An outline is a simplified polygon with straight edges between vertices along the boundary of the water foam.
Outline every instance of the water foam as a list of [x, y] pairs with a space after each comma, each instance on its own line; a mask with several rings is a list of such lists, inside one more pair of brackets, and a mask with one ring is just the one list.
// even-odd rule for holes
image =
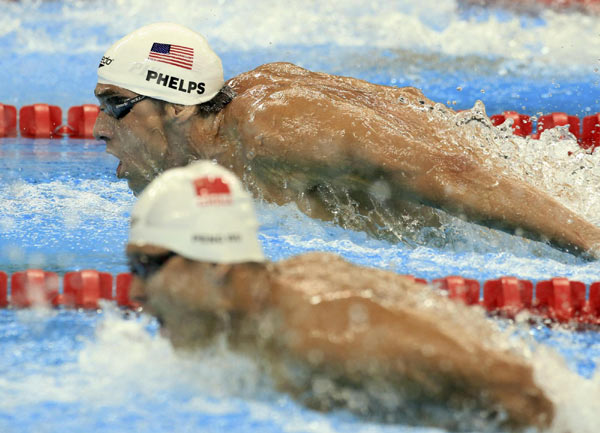
[[[201, 420], [189, 419], [182, 427], [184, 431], [193, 431], [193, 425], [206, 425], [209, 431], [226, 421], [265, 425], [266, 431], [348, 432], [441, 432], [445, 430], [373, 423], [341, 413], [334, 417], [309, 411], [286, 396], [275, 391], [271, 382], [258, 364], [242, 355], [233, 352], [221, 341], [203, 351], [175, 352], [168, 341], [157, 333], [157, 324], [147, 316], [124, 318], [120, 312], [104, 304], [105, 310], [99, 319], [87, 316], [94, 328], [93, 335], [77, 337], [80, 346], [66, 362], [41, 364], [37, 361], [22, 363], [19, 369], [11, 369], [0, 377], [1, 393], [11, 398], [0, 398], [0, 413], [19, 413], [47, 406], [51, 401], [54, 408], [82, 407], [81, 412], [72, 413], [74, 425], [85, 425], [85, 416], [108, 416], [104, 423], [116, 427], [124, 421], [114, 415], [118, 411], [140, 417], [140, 422], [150, 425], [160, 422], [161, 414], [175, 414], [177, 419], [183, 420], [186, 414], [201, 414]], [[509, 335], [519, 335], [518, 340], [512, 339], [511, 347], [528, 357], [533, 366], [536, 381], [551, 398], [556, 408], [556, 418], [549, 432], [560, 433], [567, 431], [590, 433], [596, 431], [596, 417], [600, 403], [600, 377], [597, 373], [589, 380], [577, 375], [554, 350], [531, 340], [529, 324], [519, 329], [510, 325], [503, 331]], [[19, 323], [41, 337], [47, 330], [48, 322], [68, 313], [28, 310], [19, 313]], [[63, 424], [60, 417], [52, 416], [47, 420], [50, 430]], [[572, 339], [567, 331], [554, 329], [555, 338]], [[45, 345], [50, 343], [42, 340], [36, 344]], [[147, 431], [162, 431], [154, 427]], [[49, 346], [46, 350], [57, 350]]]
[[[70, 269], [74, 267], [103, 268], [124, 261], [122, 250], [128, 227], [128, 216], [134, 199], [126, 184], [102, 179], [79, 179], [71, 176], [44, 182], [33, 180], [8, 180], [0, 193], [0, 199], [3, 204], [0, 214], [0, 226], [3, 230], [3, 237], [0, 246], [0, 259], [4, 271], [19, 270], [25, 268]], [[116, 249], [118, 254], [112, 254]]]
[[[597, 431], [597, 415], [600, 410], [600, 374], [597, 373], [589, 379], [584, 378], [568, 368], [564, 359], [553, 350], [544, 346], [539, 346], [532, 359], [535, 379], [539, 386], [552, 398], [556, 410], [554, 422], [551, 429], [552, 433], [563, 433], [567, 431], [586, 433], [593, 433]], [[567, 339], [572, 340], [572, 334], [556, 328], [556, 334], [562, 333]]]
[[[85, 426], [103, 432], [121, 431], [123, 426], [130, 426], [138, 431], [159, 432], [172, 430], [175, 418], [177, 432], [221, 431], [225, 428], [243, 432], [263, 431], [268, 432], [290, 431], [323, 433], [334, 432], [440, 432], [444, 430], [372, 423], [344, 414], [334, 417], [308, 410], [284, 395], [274, 391], [272, 383], [255, 362], [231, 351], [221, 341], [201, 352], [175, 352], [167, 340], [156, 333], [156, 323], [145, 316], [124, 319], [120, 312], [107, 308], [99, 320], [93, 319], [94, 335], [76, 337], [81, 341], [72, 358], [57, 365], [40, 363], [39, 359], [10, 370], [0, 378], [0, 414], [11, 414], [12, 423], [4, 424], [8, 419], [0, 417], [0, 428], [21, 426], [26, 430], [30, 420], [33, 428], [42, 427], [50, 431], [78, 431]], [[29, 310], [20, 313], [21, 326], [38, 328], [47, 326], [49, 315]], [[43, 340], [38, 345], [48, 345], [45, 352], [57, 350], [54, 345], [62, 346], [60, 342], [49, 343]], [[76, 317], [76, 312], [70, 320], [81, 321]], [[34, 412], [39, 418], [29, 419]], [[59, 412], [68, 416], [56, 416]]]
[[[394, 1], [369, 5], [357, 0], [320, 3], [296, 0], [283, 4], [274, 0], [257, 3], [242, 0], [211, 2], [207, 1], [196, 2], [192, 8], [183, 0], [174, 0], [158, 10], [147, 0], [111, 0], [107, 2], [68, 2], [59, 6], [43, 5], [36, 1], [26, 1], [13, 5], [4, 5], [5, 12], [0, 19], [0, 37], [14, 37], [21, 52], [61, 53], [102, 52], [115, 40], [140, 26], [156, 21], [174, 21], [194, 28], [205, 34], [218, 50], [243, 50], [291, 45], [329, 45], [350, 47], [365, 46], [440, 53], [446, 56], [491, 56], [516, 62], [523, 66], [533, 62], [546, 65], [568, 66], [582, 67], [591, 73], [590, 66], [597, 65], [597, 59], [588, 53], [600, 51], [600, 41], [597, 35], [599, 16], [575, 13], [567, 14], [545, 11], [536, 17], [505, 13], [465, 14], [463, 8], [454, 0]], [[57, 36], [53, 33], [57, 27], [62, 29]], [[562, 73], [558, 67], [553, 73]], [[90, 33], [90, 27], [98, 30]]]

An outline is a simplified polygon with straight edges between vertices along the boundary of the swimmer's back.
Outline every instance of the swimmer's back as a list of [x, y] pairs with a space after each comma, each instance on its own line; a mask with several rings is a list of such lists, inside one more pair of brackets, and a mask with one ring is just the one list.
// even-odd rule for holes
[[373, 110], [378, 114], [386, 117], [395, 112], [395, 107], [405, 104], [418, 105], [434, 105], [432, 101], [426, 98], [420, 90], [413, 87], [407, 87], [399, 88], [374, 84], [360, 79], [310, 71], [290, 63], [279, 62], [261, 65], [255, 69], [241, 74], [228, 81], [228, 85], [232, 87], [240, 97], [244, 97], [248, 91], [254, 96], [275, 97], [271, 95], [291, 93], [295, 94], [299, 91], [309, 94], [319, 94], [339, 103], [350, 104]]
[[[309, 71], [289, 63], [271, 63], [242, 74], [227, 82], [238, 94], [226, 108], [223, 120], [223, 131], [242, 145], [246, 152], [251, 151], [255, 157], [292, 163], [297, 167], [313, 168], [320, 165], [342, 169], [365, 170], [371, 166], [382, 167], [389, 162], [394, 165], [394, 170], [411, 173], [415, 165], [431, 167], [432, 154], [438, 154], [441, 137], [427, 113], [433, 109], [434, 103], [423, 96], [419, 90], [411, 87], [398, 88], [373, 84], [359, 79]], [[450, 152], [446, 144], [444, 152]]]

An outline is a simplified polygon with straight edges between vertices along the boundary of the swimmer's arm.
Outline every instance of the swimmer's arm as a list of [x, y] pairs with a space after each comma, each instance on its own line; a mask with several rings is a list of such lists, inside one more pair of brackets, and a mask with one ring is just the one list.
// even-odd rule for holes
[[524, 181], [490, 172], [490, 170], [467, 161], [456, 162], [452, 157], [447, 157], [448, 161], [443, 161], [426, 172], [419, 173], [414, 179], [414, 189], [426, 199], [455, 214], [464, 214], [470, 219], [495, 227], [513, 230], [519, 228], [538, 234], [563, 247], [574, 247], [582, 251], [589, 251], [600, 245], [600, 228], [586, 221], [547, 194]]
[[391, 137], [387, 133], [373, 139], [377, 146], [362, 146], [356, 162], [369, 166], [379, 166], [388, 173], [393, 189], [437, 207], [444, 209], [455, 215], [464, 215], [469, 219], [491, 227], [509, 230], [522, 229], [537, 236], [564, 247], [590, 253], [597, 257], [600, 244], [600, 228], [588, 222], [561, 204], [548, 194], [522, 180], [503, 175], [500, 167], [486, 167], [467, 145], [464, 152], [431, 151], [427, 138], [406, 140], [402, 137]]
[[[366, 380], [365, 372], [377, 377], [379, 371], [388, 382], [421, 399], [443, 401], [480, 401], [491, 410], [496, 403], [506, 409], [511, 426], [535, 425], [547, 426], [553, 418], [553, 405], [534, 382], [532, 368], [520, 358], [507, 352], [489, 350], [483, 344], [486, 334], [480, 341], [467, 334], [473, 329], [489, 329], [480, 316], [466, 330], [456, 318], [452, 321], [444, 311], [429, 311], [404, 305], [400, 302], [389, 308], [376, 300], [364, 298], [359, 295], [315, 302], [313, 295], [311, 302], [294, 300], [285, 311], [285, 326], [281, 332], [295, 356], [305, 359], [316, 367], [342, 374], [354, 381]], [[485, 394], [491, 399], [485, 403]]]
[[[503, 175], [500, 167], [486, 166], [470, 146], [465, 145], [463, 151], [432, 150], [432, 146], [449, 146], [441, 142], [428, 128], [418, 132], [409, 138], [388, 133], [384, 122], [378, 121], [379, 125], [371, 128], [376, 132], [370, 144], [361, 146], [360, 151], [351, 153], [359, 158], [353, 163], [373, 167], [380, 167], [389, 174], [393, 189], [456, 215], [464, 215], [469, 219], [491, 227], [512, 231], [522, 229], [537, 236], [564, 247], [590, 253], [598, 258], [600, 244], [600, 228], [585, 220], [561, 204], [547, 193], [522, 180]], [[419, 121], [413, 119], [415, 125], [420, 125]]]
[[[469, 155], [456, 148], [447, 152], [437, 147], [450, 145], [439, 142], [435, 126], [428, 123], [420, 111], [396, 104], [392, 118], [374, 112], [357, 98], [344, 102], [325, 97], [318, 90], [286, 90], [275, 102], [270, 101], [268, 94], [257, 104], [254, 96], [242, 95], [232, 111], [235, 119], [247, 118], [236, 129], [241, 141], [256, 158], [280, 162], [282, 166], [296, 165], [299, 171], [320, 167], [323, 181], [349, 171], [360, 174], [368, 182], [380, 180], [383, 173], [390, 182], [394, 194], [421, 201], [490, 226], [513, 230], [521, 228], [539, 235], [561, 245], [588, 251], [600, 244], [600, 229], [586, 221], [559, 203], [546, 193], [518, 179], [511, 179], [483, 166], [474, 155]], [[424, 98], [424, 106], [432, 102]], [[410, 99], [421, 95], [417, 91]]]

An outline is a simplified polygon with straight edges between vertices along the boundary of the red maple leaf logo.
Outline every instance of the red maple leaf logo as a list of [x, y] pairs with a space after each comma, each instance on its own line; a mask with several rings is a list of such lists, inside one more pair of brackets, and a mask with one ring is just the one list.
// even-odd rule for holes
[[195, 180], [194, 184], [196, 191], [197, 196], [201, 197], [206, 196], [217, 194], [230, 194], [230, 190], [229, 185], [222, 180], [222, 178], [218, 177], [211, 179], [207, 177], [202, 177]]

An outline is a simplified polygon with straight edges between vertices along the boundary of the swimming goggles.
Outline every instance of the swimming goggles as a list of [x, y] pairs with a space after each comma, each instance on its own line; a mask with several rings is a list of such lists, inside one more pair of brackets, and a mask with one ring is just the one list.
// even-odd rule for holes
[[121, 100], [122, 102], [115, 104], [111, 104], [110, 101], [112, 99], [120, 99], [122, 98], [114, 97], [109, 98], [101, 107], [101, 111], [105, 112], [116, 119], [120, 119], [127, 115], [131, 110], [135, 104], [147, 98], [147, 96], [143, 95], [138, 95], [128, 99]]
[[169, 259], [177, 254], [174, 252], [167, 252], [169, 253], [158, 255], [136, 254], [128, 254], [128, 263], [131, 273], [141, 279], [146, 280], [158, 271]]

